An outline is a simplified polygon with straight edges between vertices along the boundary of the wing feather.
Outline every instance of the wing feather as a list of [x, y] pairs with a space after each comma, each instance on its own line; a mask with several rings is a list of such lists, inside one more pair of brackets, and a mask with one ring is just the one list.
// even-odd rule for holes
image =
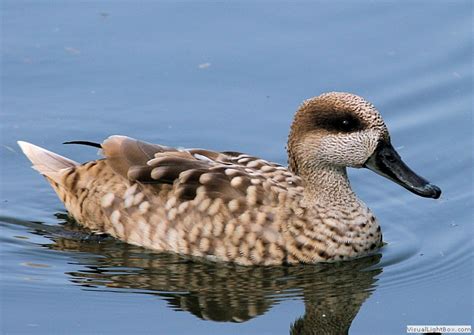
[[102, 145], [107, 162], [114, 171], [130, 181], [145, 184], [158, 190], [164, 185], [172, 185], [174, 196], [183, 201], [194, 199], [199, 192], [212, 199], [221, 198], [225, 201], [235, 200], [240, 203], [262, 203], [266, 195], [264, 185], [269, 183], [281, 189], [296, 187], [300, 185], [300, 180], [286, 169], [277, 164], [238, 152], [218, 152], [201, 149], [178, 150], [174, 148], [143, 142], [123, 136], [111, 136]]

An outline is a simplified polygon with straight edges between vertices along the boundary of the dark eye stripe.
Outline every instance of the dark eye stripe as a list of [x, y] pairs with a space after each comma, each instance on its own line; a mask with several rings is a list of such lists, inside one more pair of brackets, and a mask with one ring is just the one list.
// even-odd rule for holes
[[345, 133], [357, 131], [364, 129], [364, 124], [357, 117], [352, 114], [344, 113], [333, 113], [335, 114], [327, 115], [323, 118], [318, 118], [315, 125], [316, 127], [324, 129], [331, 132], [345, 132]]

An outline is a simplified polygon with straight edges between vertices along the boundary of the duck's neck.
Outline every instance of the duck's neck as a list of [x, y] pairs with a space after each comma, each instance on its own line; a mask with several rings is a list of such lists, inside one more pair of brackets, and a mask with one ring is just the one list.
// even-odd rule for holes
[[360, 201], [354, 193], [351, 188], [346, 169], [345, 167], [331, 166], [324, 164], [312, 163], [311, 166], [303, 166], [300, 172], [300, 175], [305, 182], [305, 200], [307, 204], [314, 204], [321, 205], [327, 208], [344, 206], [346, 208], [361, 205]]

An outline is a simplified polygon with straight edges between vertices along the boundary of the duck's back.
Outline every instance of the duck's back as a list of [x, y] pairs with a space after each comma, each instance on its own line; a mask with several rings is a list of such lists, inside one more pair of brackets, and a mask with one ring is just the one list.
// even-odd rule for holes
[[300, 179], [280, 165], [236, 152], [225, 152], [221, 153], [198, 149], [181, 150], [142, 142], [127, 137], [113, 136], [102, 144], [105, 159], [71, 167], [64, 172], [59, 181], [51, 183], [70, 212], [81, 224], [93, 230], [108, 233], [126, 242], [161, 251], [168, 251], [243, 264], [280, 264], [288, 259], [284, 236], [287, 222], [297, 217], [303, 190]]

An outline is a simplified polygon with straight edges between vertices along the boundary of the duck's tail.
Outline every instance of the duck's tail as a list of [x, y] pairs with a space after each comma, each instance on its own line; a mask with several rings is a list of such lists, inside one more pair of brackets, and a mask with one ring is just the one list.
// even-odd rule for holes
[[62, 174], [69, 168], [79, 165], [79, 163], [57, 154], [40, 147], [27, 142], [22, 141], [18, 141], [18, 146], [19, 145], [23, 152], [27, 157], [33, 164], [32, 168], [36, 170], [43, 175], [56, 182], [56, 183], [60, 183], [60, 179]]

